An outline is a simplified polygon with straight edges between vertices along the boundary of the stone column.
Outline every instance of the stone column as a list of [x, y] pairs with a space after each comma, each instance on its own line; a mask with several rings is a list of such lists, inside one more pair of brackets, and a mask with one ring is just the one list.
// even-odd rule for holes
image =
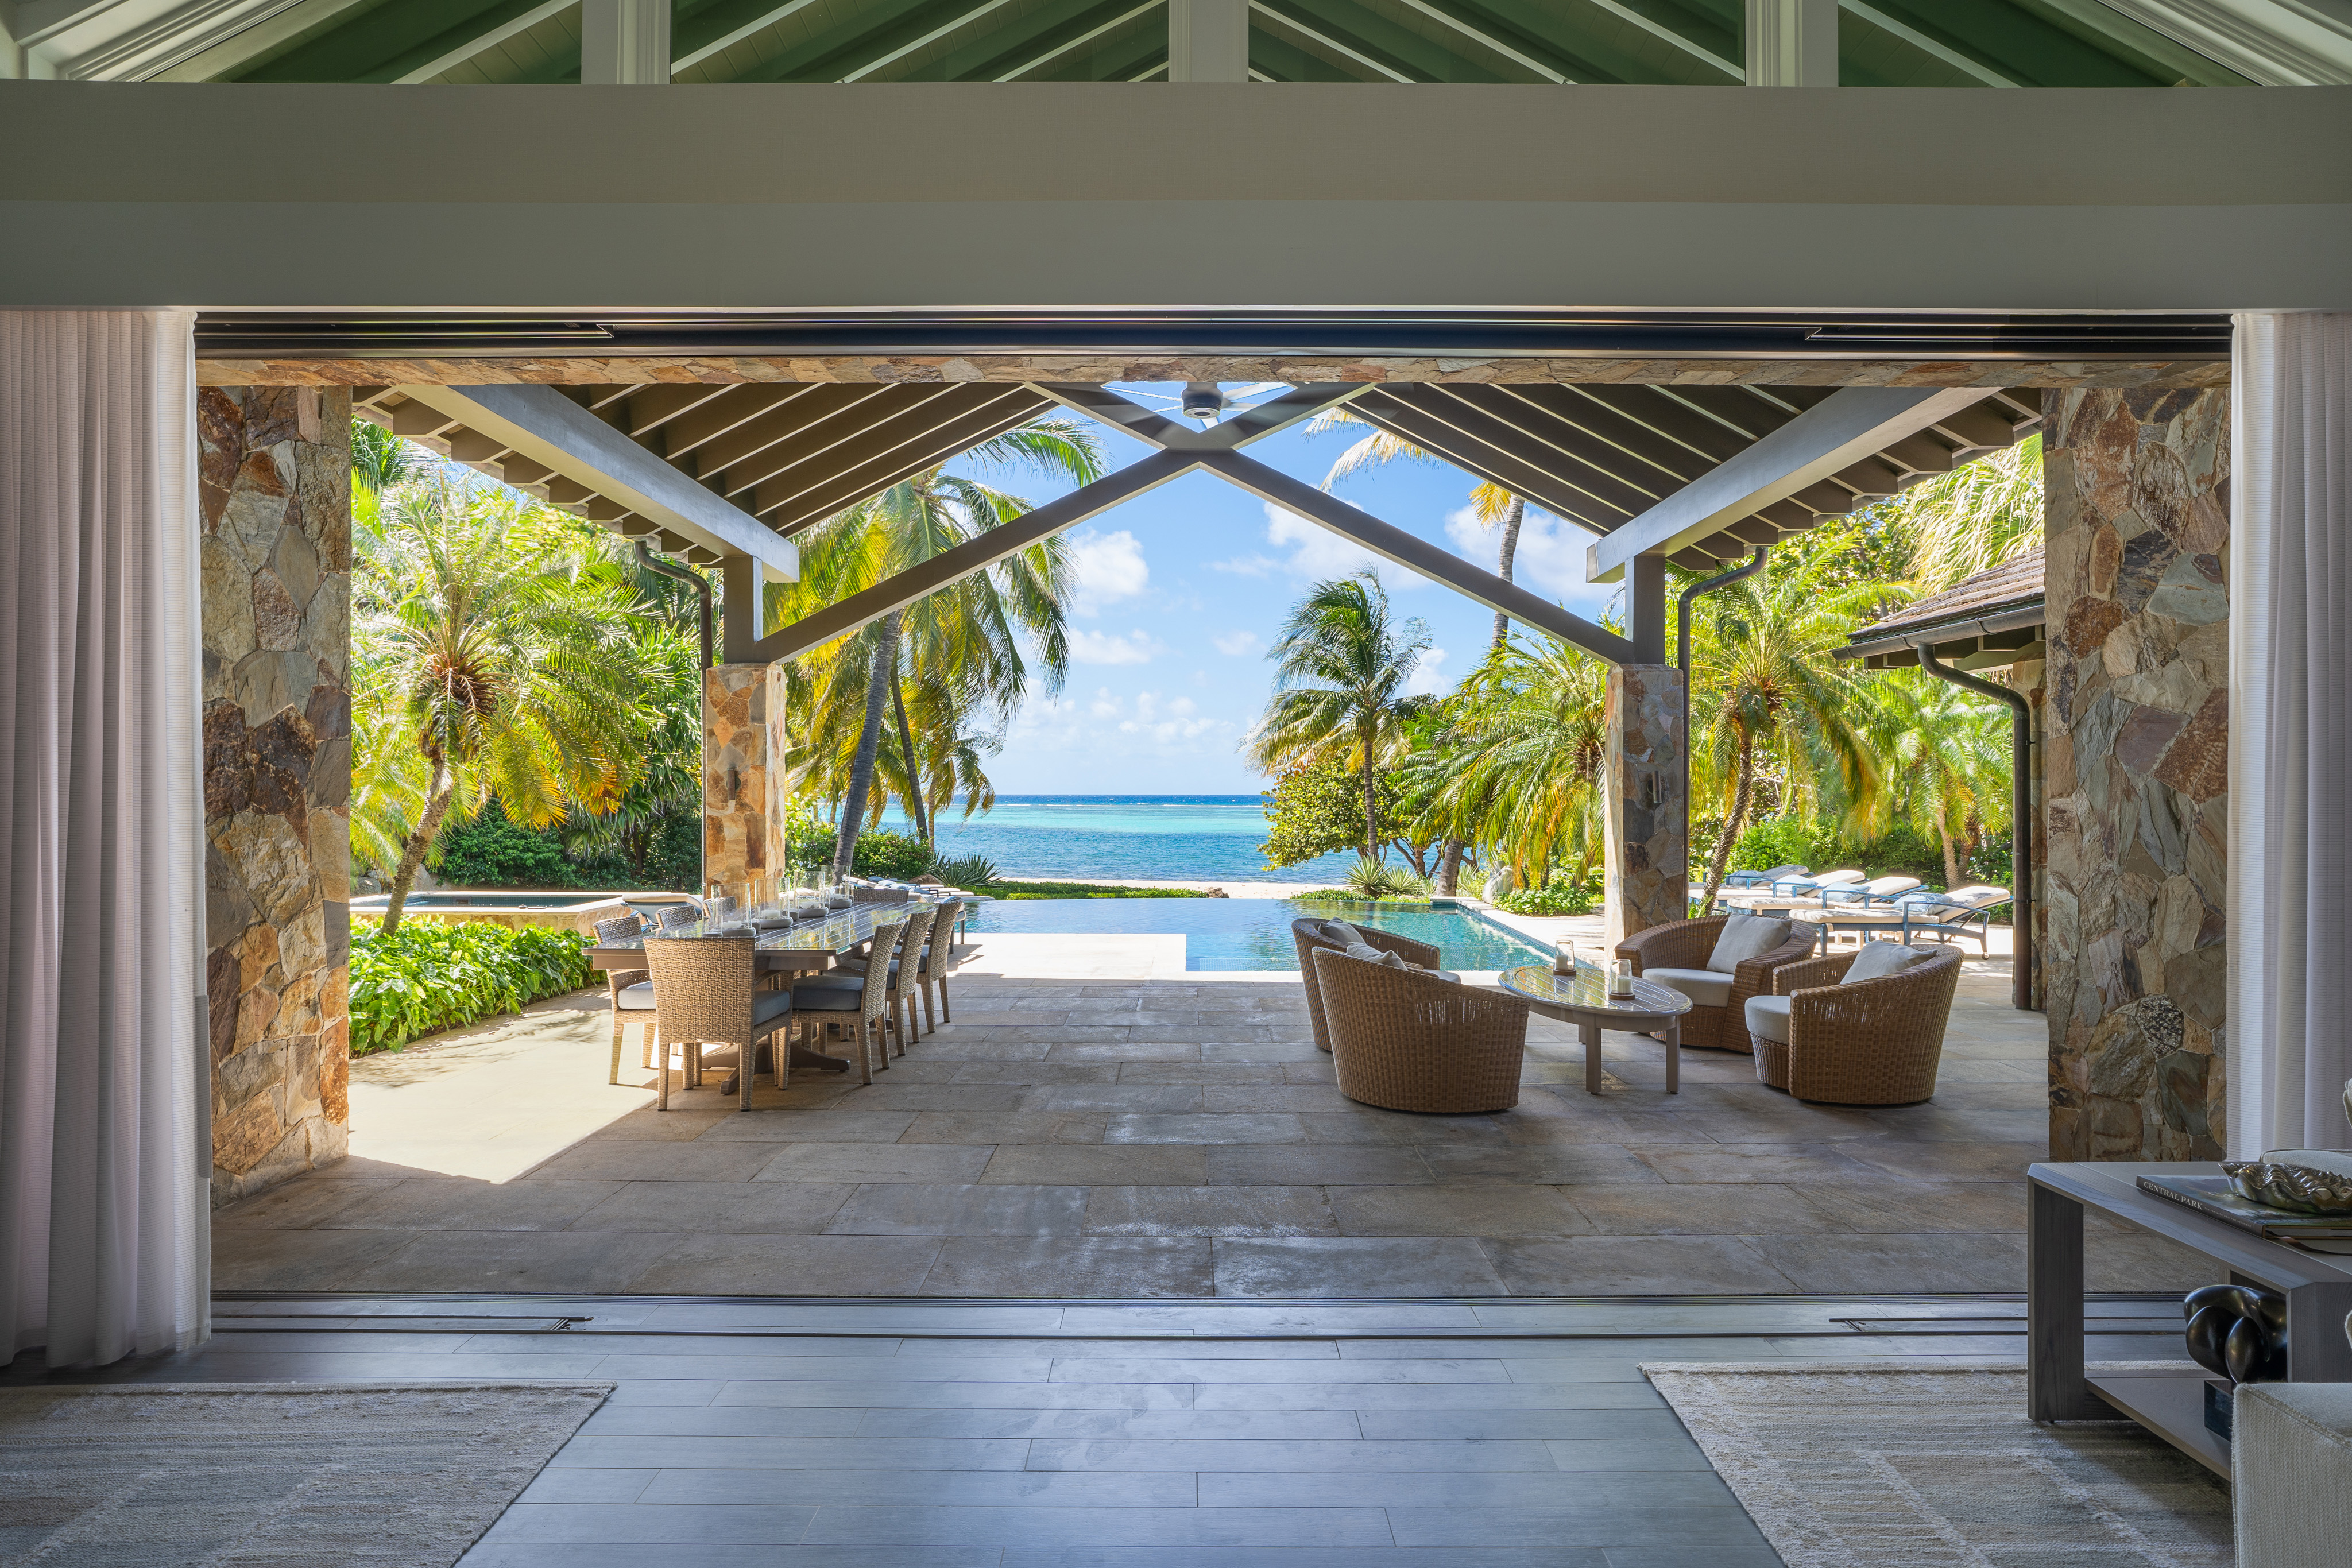
[[1602, 766], [1605, 825], [1605, 931], [1610, 945], [1658, 924], [1688, 917], [1687, 810], [1683, 773], [1681, 672], [1662, 664], [1618, 666], [1608, 674], [1605, 705], [1607, 737]]
[[230, 1202], [344, 1155], [348, 1134], [350, 395], [343, 389], [206, 387], [198, 398], [209, 1020], [215, 1203]]
[[748, 879], [768, 875], [768, 755], [769, 665], [761, 664], [731, 664], [714, 666], [705, 673], [703, 764], [705, 880], [733, 891]]
[[2227, 837], [2229, 462], [2228, 395], [2225, 392], [2086, 389], [2050, 392], [2045, 406], [2048, 648], [2044, 736], [2047, 847], [2045, 984], [2051, 1060], [2051, 1149], [2053, 1159], [2211, 1160], [2221, 1158]]
[[764, 727], [767, 805], [766, 822], [766, 862], [774, 875], [789, 873], [788, 811], [793, 776], [787, 754], [792, 742], [788, 728], [790, 710], [786, 661], [778, 661], [767, 666], [765, 682], [768, 721]]

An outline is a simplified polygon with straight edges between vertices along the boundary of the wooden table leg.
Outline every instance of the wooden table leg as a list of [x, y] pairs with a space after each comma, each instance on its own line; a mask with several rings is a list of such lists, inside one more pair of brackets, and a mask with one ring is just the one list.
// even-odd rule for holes
[[1600, 1094], [1602, 1091], [1601, 1032], [1598, 1023], [1589, 1019], [1580, 1019], [1578, 1023], [1585, 1054], [1585, 1086], [1590, 1093]]
[[1679, 1090], [1680, 1020], [1679, 1014], [1668, 1018], [1664, 1038], [1666, 1092], [1670, 1094], [1677, 1094]]
[[2084, 1378], [2084, 1277], [2083, 1209], [2080, 1202], [2036, 1183], [2029, 1183], [2028, 1273], [2028, 1415], [2033, 1421], [2115, 1420], [2116, 1413], [2091, 1391]]

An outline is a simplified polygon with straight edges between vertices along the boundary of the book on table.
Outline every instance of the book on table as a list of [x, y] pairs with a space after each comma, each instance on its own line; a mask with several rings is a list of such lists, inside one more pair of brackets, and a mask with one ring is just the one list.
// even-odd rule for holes
[[2139, 1188], [2263, 1238], [2304, 1245], [2324, 1241], [2344, 1244], [2313, 1249], [2331, 1252], [2352, 1250], [2352, 1215], [2310, 1215], [2284, 1210], [2255, 1202], [2237, 1193], [2228, 1176], [2140, 1175], [2136, 1180]]

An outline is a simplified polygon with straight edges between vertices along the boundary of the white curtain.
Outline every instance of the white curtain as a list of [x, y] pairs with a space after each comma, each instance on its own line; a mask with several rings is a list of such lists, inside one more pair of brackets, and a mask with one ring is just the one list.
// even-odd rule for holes
[[2342, 1094], [2352, 1071], [2352, 314], [2239, 315], [2233, 353], [2228, 1061], [2229, 1153], [2237, 1158], [2280, 1147], [2352, 1149]]
[[207, 1332], [209, 1135], [201, 946], [203, 850], [198, 539], [191, 311], [0, 312], [0, 866], [7, 894], [0, 911], [0, 1340], [12, 1354], [39, 1346], [51, 1367], [90, 1364], [198, 1343]]

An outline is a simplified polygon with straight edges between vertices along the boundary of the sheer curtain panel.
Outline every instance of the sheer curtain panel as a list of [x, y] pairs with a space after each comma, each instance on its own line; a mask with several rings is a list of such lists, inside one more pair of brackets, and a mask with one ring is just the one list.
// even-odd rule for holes
[[2231, 538], [2228, 1062], [2228, 1152], [2247, 1158], [2271, 1148], [2352, 1148], [2342, 1095], [2352, 1071], [2352, 314], [2263, 314], [2235, 317], [2232, 388], [2234, 499]]
[[209, 1162], [201, 964], [202, 817], [198, 551], [191, 311], [0, 312], [0, 714], [7, 749], [0, 775], [0, 1333], [12, 1354], [40, 1347], [50, 1367], [102, 1364], [129, 1354], [191, 1347], [206, 1334]]

